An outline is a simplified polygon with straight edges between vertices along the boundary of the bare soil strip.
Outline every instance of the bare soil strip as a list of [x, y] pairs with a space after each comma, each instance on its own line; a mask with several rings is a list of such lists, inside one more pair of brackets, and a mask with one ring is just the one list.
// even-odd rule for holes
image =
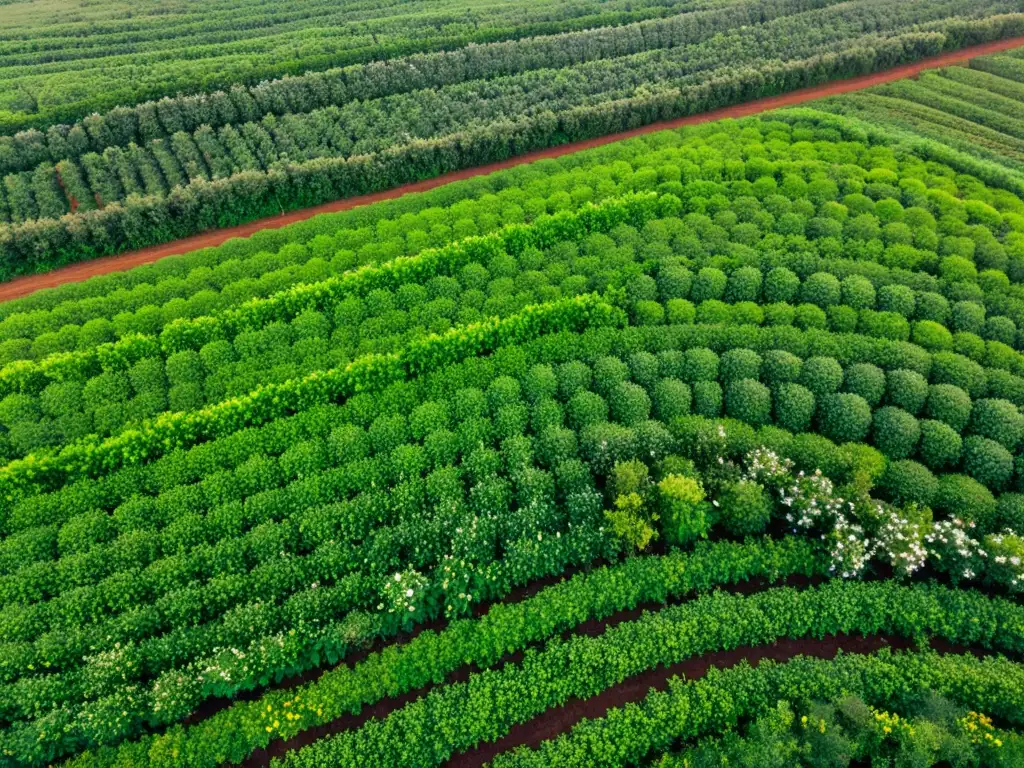
[[849, 78], [680, 118], [653, 123], [631, 130], [534, 151], [502, 161], [453, 172], [379, 192], [340, 200], [253, 221], [242, 225], [210, 231], [161, 245], [78, 263], [40, 274], [18, 277], [0, 285], [0, 302], [21, 297], [36, 291], [146, 264], [167, 256], [219, 245], [231, 238], [249, 236], [262, 229], [277, 228], [323, 213], [343, 211], [416, 192], [426, 191], [449, 183], [543, 159], [557, 157], [648, 133], [727, 118], [740, 118], [773, 109], [797, 105], [827, 96], [841, 94], [917, 75], [924, 70], [966, 63], [973, 58], [1024, 46], [1023, 36], [963, 48], [872, 74]]

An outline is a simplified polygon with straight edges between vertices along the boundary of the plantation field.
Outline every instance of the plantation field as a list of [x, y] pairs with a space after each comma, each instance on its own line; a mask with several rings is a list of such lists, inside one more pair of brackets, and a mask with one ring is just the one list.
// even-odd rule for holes
[[[87, 768], [139, 766], [496, 766], [1018, 766], [1024, 764], [1024, 137], [1024, 53], [1014, 50], [798, 108], [655, 133], [348, 210], [0, 304], [0, 765]], [[505, 35], [508, 57], [545, 38], [510, 35], [524, 20], [490, 6], [295, 6], [261, 15], [251, 3], [214, 5], [189, 68], [172, 66], [193, 21], [185, 5], [140, 5], [130, 21], [105, 5], [85, 5], [41, 37], [32, 54], [87, 79], [104, 37], [65, 46], [79, 24], [125, 40], [122, 56], [147, 72], [135, 85], [162, 89], [173, 72], [196, 81], [238, 59], [289, 73], [287, 51], [313, 29], [329, 29], [305, 60], [359, 50], [354, 30], [382, 24], [417, 62], [433, 61], [434, 35]], [[692, 82], [717, 104], [751, 91], [705, 77], [738, 49], [728, 72], [765, 75], [765, 51], [782, 25], [818, 19], [817, 37], [841, 42], [855, 26], [898, 60], [979, 32], [995, 4], [953, 21], [954, 3], [858, 3], [755, 6], [766, 18], [680, 44], [682, 63], [698, 48], [718, 56]], [[582, 4], [516, 10], [606, 41], [686, 15], [753, 13], [755, 4]], [[214, 101], [178, 99], [87, 117], [79, 127], [32, 134], [39, 143], [121, 121]], [[141, 149], [129, 135], [56, 165], [80, 170]], [[563, 69], [559, 84], [599, 62], [621, 86], [620, 55], [599, 54]], [[16, 13], [0, 22], [0, 40], [28, 38], [39, 15]], [[315, 74], [230, 91], [233, 96], [313, 85]], [[836, 75], [821, 61], [783, 65], [803, 82]], [[0, 162], [21, 162], [23, 149], [1, 141]], [[184, 146], [184, 128], [146, 146]], [[25, 181], [29, 166], [4, 178], [7, 194]], [[539, 99], [546, 90], [520, 85], [514, 98]], [[646, 120], [632, 95], [622, 120]], [[506, 77], [543, 76], [543, 63]], [[265, 24], [240, 25], [241, 6]]]
[[142, 3], [125, 19], [115, 4], [87, 5], [66, 17], [39, 0], [26, 0], [3, 8], [41, 8], [0, 21], [0, 274], [6, 277], [133, 249], [329, 201], [384, 189], [544, 148], [859, 74], [1024, 33], [1024, 15], [1011, 0], [981, 0], [966, 7], [958, 0], [924, 0], [896, 5], [880, 0], [658, 0], [650, 2], [527, 3], [508, 8], [486, 3], [351, 3], [342, 8], [316, 0], [304, 0], [270, 12], [264, 2]]

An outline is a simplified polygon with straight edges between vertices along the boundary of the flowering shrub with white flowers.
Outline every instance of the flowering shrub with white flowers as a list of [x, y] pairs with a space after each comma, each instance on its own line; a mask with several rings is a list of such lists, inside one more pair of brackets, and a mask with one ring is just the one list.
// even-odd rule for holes
[[381, 611], [396, 617], [403, 627], [408, 628], [412, 626], [418, 618], [426, 600], [426, 589], [429, 583], [427, 578], [414, 569], [409, 568], [403, 571], [395, 573], [384, 583], [381, 593], [382, 600], [376, 608]]
[[984, 545], [989, 555], [987, 574], [990, 581], [1003, 586], [1014, 592], [1024, 591], [1024, 537], [1008, 530], [997, 534], [992, 534], [984, 538]]
[[949, 519], [936, 522], [925, 538], [928, 554], [937, 569], [948, 574], [954, 581], [969, 580], [977, 577], [984, 569], [988, 555], [980, 542], [971, 535], [977, 525], [972, 521], [965, 522], [956, 516]]

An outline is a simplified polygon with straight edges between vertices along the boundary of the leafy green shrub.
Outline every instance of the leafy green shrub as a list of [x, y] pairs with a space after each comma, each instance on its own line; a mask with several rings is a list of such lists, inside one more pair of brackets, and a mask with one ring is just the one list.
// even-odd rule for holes
[[1013, 346], [1016, 342], [1018, 329], [1015, 323], [1009, 317], [1001, 316], [994, 316], [987, 319], [981, 332], [981, 336], [987, 340], [997, 341], [1009, 346]]
[[792, 432], [797, 433], [805, 431], [810, 427], [816, 409], [816, 399], [813, 393], [808, 389], [799, 384], [791, 383], [783, 383], [776, 388], [774, 396], [774, 404], [775, 420], [778, 425]]
[[991, 531], [1012, 530], [1016, 532], [1024, 531], [1024, 495], [1017, 493], [1003, 493], [998, 497], [995, 516], [992, 522]]
[[912, 339], [914, 343], [930, 351], [951, 351], [954, 346], [953, 336], [946, 327], [936, 322], [928, 320], [923, 320], [913, 323]]
[[982, 529], [989, 529], [996, 509], [996, 501], [990, 490], [975, 479], [964, 475], [948, 473], [940, 476], [938, 488], [932, 502], [934, 509], [950, 517], [955, 517], [967, 522], [973, 522]]
[[631, 426], [648, 419], [650, 415], [652, 404], [647, 392], [640, 385], [630, 382], [620, 382], [609, 394], [608, 402], [612, 418], [616, 421]]
[[683, 299], [669, 299], [666, 305], [666, 319], [669, 324], [687, 325], [695, 323], [696, 313], [696, 309], [690, 301]]
[[729, 275], [723, 299], [731, 303], [745, 301], [756, 302], [760, 300], [762, 285], [762, 275], [761, 270], [755, 267], [741, 267]]
[[772, 387], [787, 382], [795, 382], [799, 378], [802, 367], [803, 361], [795, 355], [785, 350], [769, 350], [763, 354], [761, 369], [764, 381]]
[[523, 393], [529, 402], [534, 403], [544, 398], [554, 397], [558, 391], [558, 378], [552, 366], [543, 364], [538, 364], [531, 367], [523, 378], [522, 385]]
[[795, 299], [801, 287], [800, 279], [795, 273], [784, 267], [775, 267], [769, 271], [765, 277], [763, 287], [763, 295], [766, 303], [791, 302]]
[[698, 538], [705, 538], [712, 525], [711, 505], [705, 501], [705, 492], [699, 480], [692, 477], [675, 474], [667, 474], [657, 485], [661, 521], [666, 541], [669, 545], [682, 546], [690, 544]]
[[665, 424], [670, 423], [673, 419], [690, 413], [692, 401], [692, 393], [690, 387], [679, 379], [665, 378], [657, 382], [653, 391], [654, 416]]
[[709, 418], [713, 418], [721, 415], [723, 402], [723, 394], [721, 385], [716, 381], [701, 380], [692, 383], [693, 405], [694, 414]]
[[567, 401], [581, 390], [585, 390], [590, 387], [592, 379], [592, 371], [588, 365], [580, 361], [573, 361], [557, 366], [556, 373], [558, 381], [558, 394], [561, 399]]
[[800, 292], [800, 300], [805, 303], [813, 304], [819, 307], [824, 308], [840, 303], [842, 299], [842, 288], [840, 280], [830, 273], [819, 272], [811, 275], [803, 282]]
[[879, 486], [891, 500], [898, 504], [916, 503], [922, 505], [930, 505], [939, 488], [939, 480], [924, 466], [914, 461], [906, 460], [898, 460], [890, 463], [879, 480]]
[[913, 290], [907, 286], [896, 284], [891, 284], [882, 287], [878, 292], [877, 301], [878, 309], [887, 312], [894, 312], [908, 319], [914, 316], [916, 305], [916, 300]]
[[693, 274], [683, 266], [665, 266], [659, 270], [656, 279], [659, 297], [663, 301], [667, 302], [674, 299], [684, 300], [689, 298], [693, 282]]
[[828, 328], [828, 316], [823, 309], [814, 304], [806, 303], [797, 306], [795, 310], [794, 319], [794, 324], [799, 328], [803, 330], [816, 329], [824, 329]]
[[997, 442], [980, 436], [971, 436], [964, 439], [963, 452], [963, 466], [966, 473], [994, 491], [1001, 491], [1009, 485], [1014, 471], [1013, 455]]
[[983, 544], [989, 555], [986, 571], [986, 579], [1015, 593], [1024, 592], [1024, 537], [1013, 533], [999, 532], [985, 537]]
[[984, 367], [962, 355], [950, 352], [940, 352], [933, 355], [931, 379], [934, 384], [953, 384], [966, 392], [972, 397], [983, 397], [987, 390], [987, 379]]
[[812, 473], [819, 469], [826, 477], [837, 480], [845, 475], [848, 468], [848, 461], [836, 444], [827, 438], [815, 433], [805, 432], [795, 435], [791, 443], [790, 456], [797, 468], [807, 473]]
[[843, 369], [837, 361], [830, 357], [812, 357], [805, 360], [800, 374], [799, 383], [812, 392], [819, 400], [838, 391], [843, 381], [844, 375]]
[[627, 364], [617, 357], [609, 356], [604, 356], [595, 361], [593, 370], [594, 374], [593, 389], [604, 397], [608, 398], [619, 384], [628, 381], [630, 373]]
[[887, 402], [915, 415], [923, 408], [928, 397], [929, 391], [927, 380], [919, 372], [903, 369], [896, 369], [886, 372], [886, 398]]
[[773, 506], [770, 498], [762, 486], [755, 482], [746, 479], [728, 484], [718, 496], [718, 514], [720, 522], [729, 533], [740, 536], [752, 535], [763, 532], [769, 524]]
[[1024, 437], [1024, 417], [1013, 403], [1000, 399], [980, 399], [973, 402], [968, 429], [973, 433], [994, 440], [1010, 451], [1014, 451]]
[[818, 414], [819, 429], [823, 435], [837, 442], [858, 442], [863, 440], [867, 434], [872, 422], [872, 412], [869, 404], [859, 395], [844, 393], [828, 395], [820, 399]]
[[762, 361], [761, 356], [753, 350], [744, 348], [736, 348], [727, 351], [721, 355], [719, 362], [719, 378], [724, 385], [742, 379], [751, 379], [758, 380], [760, 377]]
[[697, 303], [714, 299], [722, 299], [728, 282], [726, 274], [721, 270], [711, 267], [701, 268], [693, 282], [690, 294], [691, 300]]
[[843, 391], [862, 396], [873, 408], [881, 402], [886, 390], [886, 375], [881, 369], [874, 365], [867, 363], [858, 363], [847, 367], [844, 373]]
[[871, 281], [862, 276], [852, 275], [843, 279], [841, 285], [842, 303], [856, 310], [875, 308], [876, 293]]
[[954, 330], [978, 334], [984, 326], [985, 318], [985, 307], [979, 304], [971, 301], [958, 301], [951, 308], [951, 323]]
[[596, 393], [586, 390], [576, 391], [566, 404], [566, 416], [571, 427], [578, 431], [591, 424], [607, 421], [609, 413], [609, 408], [606, 400]]
[[684, 357], [683, 380], [691, 384], [703, 381], [717, 381], [719, 370], [719, 356], [709, 349], [703, 348], [695, 348], [684, 351]]
[[959, 461], [962, 452], [963, 442], [960, 434], [944, 422], [928, 419], [919, 421], [920, 435], [921, 433], [919, 451], [922, 462], [932, 470], [937, 471], [956, 465]]
[[727, 384], [725, 392], [725, 400], [726, 412], [729, 417], [757, 426], [770, 423], [772, 410], [772, 399], [769, 389], [755, 379], [746, 378], [733, 381]]
[[962, 432], [968, 423], [973, 405], [970, 396], [960, 388], [949, 384], [937, 384], [929, 387], [925, 411], [928, 417], [945, 423], [958, 432]]
[[926, 320], [945, 325], [949, 319], [950, 307], [948, 300], [940, 294], [932, 292], [923, 292], [917, 295], [915, 317], [919, 320]]
[[872, 424], [872, 436], [874, 444], [888, 457], [893, 460], [906, 458], [914, 454], [920, 437], [920, 429], [916, 418], [902, 409], [891, 406], [886, 406], [875, 411]]

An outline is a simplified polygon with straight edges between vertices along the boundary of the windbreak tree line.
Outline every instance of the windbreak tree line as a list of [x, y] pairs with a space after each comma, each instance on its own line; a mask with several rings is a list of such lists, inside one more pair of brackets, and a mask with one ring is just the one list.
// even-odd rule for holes
[[585, 29], [393, 58], [196, 95], [179, 96], [106, 110], [67, 124], [48, 124], [0, 138], [0, 272], [12, 275], [162, 242], [292, 209], [381, 189], [547, 147], [887, 67], [965, 45], [1018, 34], [1024, 27], [1011, 2], [989, 0], [965, 14], [947, 0], [884, 8], [868, 0], [839, 4], [823, 0], [777, 0], [769, 5], [744, 3], [680, 8], [676, 14], [619, 25], [596, 24]]

